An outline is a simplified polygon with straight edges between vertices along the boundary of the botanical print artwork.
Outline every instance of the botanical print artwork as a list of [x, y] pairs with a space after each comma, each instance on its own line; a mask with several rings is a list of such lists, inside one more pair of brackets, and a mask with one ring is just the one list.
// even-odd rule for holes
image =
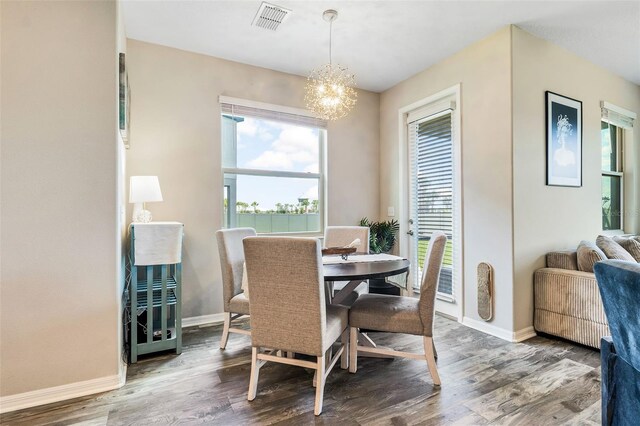
[[[577, 145], [570, 121], [567, 114], [563, 115], [561, 114], [557, 116], [557, 123], [555, 133], [556, 148], [553, 157], [555, 173], [556, 176], [576, 177], [577, 168], [575, 167], [576, 161], [576, 151]], [[553, 103], [554, 109], [559, 109], [563, 106]]]
[[552, 93], [547, 91], [547, 185], [581, 186], [581, 102]]

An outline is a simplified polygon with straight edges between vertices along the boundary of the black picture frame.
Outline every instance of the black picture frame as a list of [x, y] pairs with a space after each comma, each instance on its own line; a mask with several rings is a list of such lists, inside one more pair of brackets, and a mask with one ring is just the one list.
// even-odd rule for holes
[[550, 91], [545, 91], [546, 106], [545, 110], [546, 124], [546, 186], [582, 187], [582, 102]]
[[125, 53], [119, 53], [119, 128], [122, 140], [128, 148], [129, 146], [129, 136], [130, 114], [130, 89], [129, 85], [125, 59]]

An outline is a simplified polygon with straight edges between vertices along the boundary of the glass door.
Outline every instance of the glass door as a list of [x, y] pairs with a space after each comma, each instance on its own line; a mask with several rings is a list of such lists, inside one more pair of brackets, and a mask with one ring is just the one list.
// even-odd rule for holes
[[457, 267], [458, 225], [455, 163], [455, 152], [453, 128], [454, 109], [449, 106], [436, 111], [425, 109], [421, 115], [409, 114], [408, 130], [410, 183], [409, 206], [409, 219], [410, 251], [412, 271], [411, 275], [414, 293], [420, 291], [422, 271], [431, 236], [436, 231], [442, 231], [448, 237], [438, 285], [436, 310], [445, 314], [459, 318], [459, 309], [457, 297], [458, 278]]

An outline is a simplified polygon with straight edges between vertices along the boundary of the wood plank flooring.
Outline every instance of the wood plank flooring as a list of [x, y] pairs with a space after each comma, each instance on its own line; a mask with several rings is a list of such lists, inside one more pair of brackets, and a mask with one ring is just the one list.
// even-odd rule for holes
[[[440, 389], [433, 387], [425, 362], [403, 359], [359, 358], [359, 371], [354, 375], [337, 367], [330, 375], [325, 389], [324, 410], [320, 418], [313, 415], [314, 401], [313, 374], [311, 370], [270, 363], [261, 370], [257, 398], [252, 402], [247, 401], [251, 349], [249, 337], [231, 334], [226, 351], [218, 350], [221, 326], [185, 329], [183, 355], [147, 356], [129, 367], [127, 384], [119, 390], [0, 415], [1, 425], [95, 425], [204, 424], [235, 425], [260, 424], [296, 425], [312, 424], [367, 425], [575, 425], [600, 425], [600, 379], [599, 352], [563, 341], [539, 337], [517, 344], [509, 343], [468, 328], [448, 319], [436, 317], [434, 340], [439, 354], [438, 366], [443, 385]], [[404, 351], [422, 351], [421, 337], [371, 332], [371, 337], [380, 344]]]

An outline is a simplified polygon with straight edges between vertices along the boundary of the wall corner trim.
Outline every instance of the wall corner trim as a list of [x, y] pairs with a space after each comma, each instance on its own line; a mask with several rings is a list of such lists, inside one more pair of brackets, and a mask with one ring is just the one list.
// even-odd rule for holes
[[218, 324], [224, 322], [224, 313], [220, 313], [200, 316], [184, 318], [182, 321], [183, 328], [193, 327], [197, 326]]
[[0, 398], [0, 413], [4, 413], [66, 400], [108, 391], [120, 388], [124, 385], [126, 378], [126, 363], [124, 368], [120, 366], [118, 374], [79, 382], [11, 395]]
[[532, 325], [530, 326], [514, 332], [501, 328], [495, 326], [488, 323], [465, 316], [462, 321], [462, 324], [466, 326], [482, 332], [502, 339], [511, 342], [521, 342], [537, 335]]
[[529, 326], [529, 327], [524, 328], [513, 333], [514, 337], [514, 342], [521, 342], [537, 336], [537, 334], [533, 326]]

